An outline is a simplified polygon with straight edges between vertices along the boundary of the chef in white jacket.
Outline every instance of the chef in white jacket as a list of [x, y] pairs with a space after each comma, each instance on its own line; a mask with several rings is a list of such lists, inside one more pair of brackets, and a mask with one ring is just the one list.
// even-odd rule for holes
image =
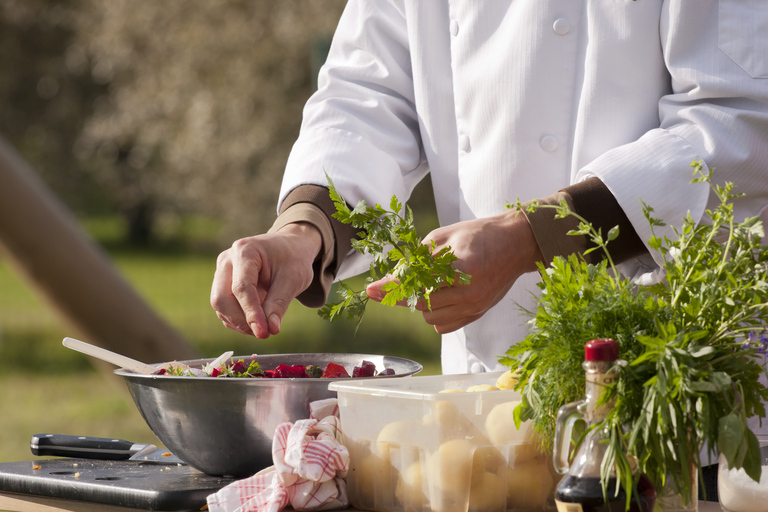
[[[351, 0], [343, 13], [316, 92], [306, 104], [301, 132], [288, 161], [280, 196], [279, 217], [269, 233], [239, 240], [220, 256], [212, 291], [212, 304], [227, 327], [262, 338], [278, 332], [289, 302], [296, 297], [310, 307], [323, 305], [331, 282], [365, 271], [369, 263], [349, 249], [350, 230], [328, 216], [333, 210], [325, 190], [327, 172], [346, 201], [387, 204], [394, 194], [404, 202], [420, 179], [430, 172], [441, 228], [425, 237], [453, 248], [459, 258], [457, 266], [474, 277], [470, 285], [437, 291], [424, 318], [442, 334], [443, 373], [477, 372], [500, 368], [497, 357], [526, 335], [527, 319], [518, 306], [531, 308], [536, 279], [535, 262], [584, 248], [588, 242], [565, 236], [565, 229], [542, 213], [526, 216], [505, 210], [505, 202], [565, 199], [597, 225], [622, 225], [618, 248], [625, 273], [640, 276], [655, 269], [659, 257], [643, 245], [651, 236], [639, 198], [668, 224], [666, 234], [689, 213], [696, 220], [717, 201], [705, 184], [691, 184], [693, 160], [702, 161], [705, 170], [716, 168], [715, 182], [733, 181], [746, 196], [735, 201], [737, 218], [759, 214], [768, 201], [768, 1], [754, 0]], [[381, 297], [376, 284], [368, 290], [373, 298]]]

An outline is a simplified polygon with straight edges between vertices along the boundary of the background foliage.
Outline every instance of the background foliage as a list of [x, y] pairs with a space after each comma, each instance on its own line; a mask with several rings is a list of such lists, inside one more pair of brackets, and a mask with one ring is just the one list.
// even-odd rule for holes
[[[207, 303], [217, 254], [237, 238], [266, 230], [272, 224], [283, 166], [300, 127], [302, 106], [314, 89], [317, 74], [345, 0], [109, 0], [4, 0], [0, 5], [0, 132], [25, 158], [61, 200], [77, 214], [86, 230], [103, 246], [132, 285], [168, 321], [208, 357], [230, 349], [239, 354], [309, 351], [386, 353], [416, 359], [425, 364], [427, 373], [439, 373], [439, 337], [416, 315], [375, 304], [355, 337], [353, 324], [323, 322], [314, 311], [292, 304], [280, 335], [263, 342], [224, 329]], [[72, 334], [60, 318], [0, 261], [0, 461], [29, 459], [29, 436], [45, 431], [156, 441], [139, 416], [121, 382], [91, 360], [61, 347], [61, 337]], [[411, 199], [419, 232], [424, 235], [436, 224], [429, 183], [423, 183]]]

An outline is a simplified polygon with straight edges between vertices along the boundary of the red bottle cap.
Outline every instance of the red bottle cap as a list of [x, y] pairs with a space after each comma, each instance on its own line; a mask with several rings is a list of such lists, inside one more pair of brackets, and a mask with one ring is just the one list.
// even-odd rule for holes
[[619, 347], [617, 342], [612, 339], [595, 339], [586, 343], [585, 348], [585, 361], [614, 361], [619, 359]]

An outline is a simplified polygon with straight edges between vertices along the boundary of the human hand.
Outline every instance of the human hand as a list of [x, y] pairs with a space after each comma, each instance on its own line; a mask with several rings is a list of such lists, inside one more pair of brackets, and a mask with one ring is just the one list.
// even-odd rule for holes
[[283, 318], [290, 302], [311, 284], [313, 277], [312, 264], [322, 248], [321, 234], [313, 225], [305, 223], [286, 224], [276, 232], [241, 239], [234, 242], [232, 247], [219, 254], [211, 292], [210, 302], [218, 317], [226, 327], [244, 334], [250, 334], [263, 339], [279, 333]]
[[[503, 298], [514, 283], [522, 274], [536, 270], [536, 262], [541, 261], [543, 257], [527, 220], [523, 215], [515, 215], [515, 210], [508, 210], [496, 216], [465, 221], [436, 229], [426, 236], [424, 242], [435, 241], [435, 252], [446, 246], [450, 246], [457, 259], [455, 267], [471, 276], [470, 284], [445, 287], [432, 293], [430, 298], [431, 310], [422, 299], [417, 306], [427, 323], [434, 326], [436, 332], [443, 334], [454, 331], [478, 319]], [[381, 288], [392, 278], [388, 277], [367, 285], [366, 292], [371, 299], [381, 301], [386, 293]]]

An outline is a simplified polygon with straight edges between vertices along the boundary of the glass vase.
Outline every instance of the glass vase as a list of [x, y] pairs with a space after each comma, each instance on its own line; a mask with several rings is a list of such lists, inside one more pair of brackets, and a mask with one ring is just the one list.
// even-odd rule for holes
[[659, 490], [657, 490], [657, 502], [656, 500], [657, 510], [664, 512], [698, 512], [698, 474], [696, 468], [692, 465], [689, 476], [692, 483], [691, 496], [686, 499], [678, 488], [672, 475], [667, 475], [665, 485]]

